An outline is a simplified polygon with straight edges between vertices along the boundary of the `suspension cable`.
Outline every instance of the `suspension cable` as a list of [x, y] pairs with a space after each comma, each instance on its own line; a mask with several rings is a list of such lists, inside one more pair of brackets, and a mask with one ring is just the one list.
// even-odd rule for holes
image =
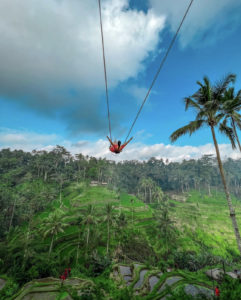
[[157, 71], [152, 82], [148, 91], [136, 116], [133, 122], [125, 140], [125, 142], [126, 142], [137, 120], [144, 105], [151, 91], [151, 90], [155, 83], [162, 68], [165, 62], [172, 47], [182, 26], [183, 23], [193, 2], [195, 0], [191, 0], [187, 9], [177, 30], [172, 40], [164, 57], [163, 58]]
[[107, 110], [108, 114], [109, 130], [110, 139], [112, 140], [111, 131], [110, 113], [109, 106], [108, 88], [107, 77], [106, 64], [105, 55], [104, 40], [102, 24], [101, 4], [101, 2], [102, 1], [98, 0], [99, 8], [99, 14], [100, 24], [101, 32], [102, 48], [103, 62], [104, 68], [105, 86], [106, 96]]

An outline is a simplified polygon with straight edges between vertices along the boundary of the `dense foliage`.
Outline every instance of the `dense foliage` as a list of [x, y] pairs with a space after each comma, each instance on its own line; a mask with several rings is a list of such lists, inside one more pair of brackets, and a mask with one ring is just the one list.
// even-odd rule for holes
[[[239, 111], [241, 106], [241, 92], [236, 93], [229, 86], [236, 78], [235, 74], [230, 74], [213, 86], [206, 76], [200, 83], [198, 91], [191, 96], [185, 98], [186, 108], [192, 107], [197, 111], [196, 119], [183, 127], [176, 130], [171, 136], [172, 142], [187, 133], [191, 134], [205, 125], [211, 128], [217, 159], [210, 155], [205, 155], [199, 160], [185, 160], [179, 163], [161, 159], [151, 158], [147, 161], [132, 161], [116, 162], [78, 154], [73, 156], [63, 147], [57, 146], [51, 151], [35, 151], [28, 153], [18, 150], [4, 149], [0, 151], [0, 272], [4, 274], [0, 279], [3, 286], [0, 292], [0, 299], [9, 299], [18, 289], [18, 295], [25, 288], [31, 289], [31, 285], [38, 290], [45, 284], [51, 286], [49, 282], [42, 284], [41, 279], [49, 276], [58, 277], [63, 271], [64, 266], [72, 269], [72, 275], [78, 278], [74, 285], [79, 285], [80, 295], [73, 285], [64, 285], [57, 281], [58, 298], [63, 299], [69, 295], [74, 299], [106, 299], [106, 295], [110, 295], [113, 299], [143, 299], [134, 292], [134, 285], [141, 276], [141, 268], [136, 272], [135, 261], [148, 268], [150, 276], [154, 274], [159, 277], [159, 283], [149, 295], [144, 288], [146, 299], [157, 299], [168, 294], [171, 299], [189, 299], [184, 290], [185, 283], [194, 284], [205, 287], [208, 292], [212, 291], [211, 282], [204, 273], [204, 268], [221, 265], [225, 274], [225, 265], [230, 269], [239, 262], [239, 256], [233, 235], [230, 236], [230, 225], [227, 213], [223, 189], [225, 193], [240, 253], [241, 251], [240, 238], [235, 213], [239, 215], [241, 211], [241, 159], [221, 161], [214, 128], [218, 127], [229, 139], [234, 149], [238, 145], [241, 151], [237, 130], [241, 128]], [[134, 271], [132, 287], [119, 289], [117, 282], [109, 279], [118, 268], [115, 264], [120, 263], [131, 264]], [[221, 290], [221, 299], [237, 299], [240, 295], [239, 281], [226, 277], [220, 282]], [[163, 285], [173, 279], [182, 280], [183, 284], [178, 285], [162, 289]], [[40, 282], [33, 282], [19, 290], [19, 286], [39, 277]], [[234, 210], [229, 192], [232, 192], [232, 200], [236, 201]], [[167, 272], [168, 267], [174, 273], [169, 276]], [[196, 299], [205, 299], [204, 295]]]
[[[217, 174], [215, 160], [209, 156], [205, 156], [199, 160], [184, 161], [180, 163], [171, 163], [153, 159], [146, 162], [130, 162], [116, 163], [100, 159], [91, 158], [80, 155], [73, 157], [62, 147], [58, 146], [50, 152], [40, 152], [26, 153], [22, 151], [12, 151], [5, 149], [0, 152], [1, 200], [1, 238], [0, 247], [1, 271], [13, 279], [1, 293], [5, 295], [16, 292], [17, 287], [33, 279], [51, 276], [58, 277], [64, 266], [72, 266], [72, 274], [77, 277], [96, 278], [95, 292], [101, 300], [101, 288], [98, 288], [98, 280], [106, 278], [106, 290], [115, 294], [117, 288], [109, 286], [108, 280], [113, 261], [138, 261], [150, 266], [158, 266], [161, 270], [171, 267], [193, 271], [220, 263], [221, 258], [213, 254], [212, 248], [213, 240], [209, 246], [208, 231], [205, 235], [200, 231], [199, 219], [192, 218], [193, 231], [188, 228], [184, 216], [182, 220], [182, 228], [178, 227], [173, 218], [183, 211], [178, 208], [179, 202], [170, 201], [169, 194], [190, 193], [193, 188], [200, 189], [201, 199], [197, 198], [197, 209], [190, 205], [192, 215], [199, 210], [199, 201], [203, 202], [210, 193], [216, 194], [220, 187], [220, 181]], [[225, 163], [225, 169], [234, 193], [240, 195], [240, 173], [241, 161], [228, 159]], [[95, 190], [88, 187], [93, 180], [100, 185], [108, 183], [109, 191], [104, 188]], [[122, 298], [131, 291], [123, 289], [116, 297]], [[123, 190], [131, 192], [132, 196], [124, 196]], [[185, 250], [185, 244], [194, 249], [190, 251]], [[230, 252], [233, 259], [238, 255], [234, 252]], [[217, 193], [217, 204], [222, 200]], [[96, 206], [94, 200], [103, 202]], [[175, 174], [181, 174], [175, 182]], [[136, 200], [135, 193], [142, 201]], [[208, 182], [207, 174], [212, 174]], [[220, 253], [227, 250], [220, 248]], [[82, 194], [83, 202], [79, 201]], [[175, 249], [179, 244], [179, 250]], [[125, 179], [130, 175], [129, 180]]]
[[[171, 191], [176, 193], [189, 191], [191, 189], [197, 189], [201, 190], [206, 189], [210, 195], [211, 189], [222, 190], [222, 186], [215, 159], [209, 155], [205, 155], [201, 159], [184, 161], [181, 163], [165, 161], [152, 158], [145, 162], [135, 161], [126, 161], [121, 163], [117, 163], [103, 159], [97, 159], [93, 157], [85, 157], [80, 154], [74, 157], [62, 147], [58, 146], [50, 152], [42, 151], [35, 151], [32, 153], [26, 153], [20, 150], [11, 151], [6, 149], [0, 151], [0, 181], [1, 185], [0, 194], [0, 209], [2, 213], [0, 217], [0, 235], [2, 235], [12, 227], [18, 225], [27, 220], [36, 213], [43, 210], [57, 197], [61, 200], [63, 188], [74, 182], [87, 181], [93, 180], [106, 183], [113, 188], [124, 190], [132, 194], [136, 194], [147, 203], [157, 202], [162, 198], [162, 194], [158, 188], [160, 188], [164, 191]], [[224, 164], [227, 179], [231, 192], [237, 196], [241, 196], [241, 160], [236, 160], [228, 159]]]

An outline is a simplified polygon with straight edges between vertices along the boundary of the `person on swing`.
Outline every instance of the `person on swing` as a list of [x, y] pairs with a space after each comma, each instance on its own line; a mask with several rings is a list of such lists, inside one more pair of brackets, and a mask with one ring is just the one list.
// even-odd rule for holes
[[133, 137], [131, 138], [126, 142], [122, 145], [121, 146], [121, 141], [115, 142], [117, 141], [112, 142], [112, 140], [107, 136], [108, 139], [111, 145], [110, 144], [109, 150], [114, 153], [117, 154], [119, 154], [123, 149], [133, 138]]

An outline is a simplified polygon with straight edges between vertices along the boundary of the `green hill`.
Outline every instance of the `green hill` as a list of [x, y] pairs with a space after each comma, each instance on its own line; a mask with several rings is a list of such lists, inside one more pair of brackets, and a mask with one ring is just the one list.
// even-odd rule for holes
[[[182, 288], [194, 290], [196, 285], [197, 289], [206, 288], [212, 288], [212, 283], [204, 273], [206, 269], [216, 266], [220, 267], [224, 261], [227, 270], [233, 270], [233, 266], [229, 265], [227, 261], [239, 256], [224, 196], [221, 192], [210, 196], [194, 191], [183, 196], [170, 194], [159, 203], [149, 204], [144, 203], [134, 196], [123, 193], [119, 194], [102, 186], [90, 187], [82, 183], [69, 186], [64, 189], [62, 197], [53, 201], [45, 211], [34, 216], [30, 221], [20, 228], [16, 228], [9, 233], [6, 243], [2, 243], [1, 257], [5, 260], [1, 270], [10, 278], [14, 278], [14, 282], [5, 285], [2, 291], [3, 299], [128, 299], [136, 297], [142, 299], [161, 299], [170, 292], [169, 287], [173, 290]], [[62, 287], [59, 278], [66, 267], [71, 267], [71, 277], [66, 280]], [[7, 298], [3, 295], [11, 288], [16, 292], [15, 296]], [[241, 205], [235, 200], [237, 217], [241, 212]], [[130, 268], [129, 275], [121, 272], [124, 267]], [[39, 280], [50, 276], [54, 278]], [[167, 272], [168, 268], [172, 268], [171, 272]], [[235, 268], [240, 266], [235, 262]]]

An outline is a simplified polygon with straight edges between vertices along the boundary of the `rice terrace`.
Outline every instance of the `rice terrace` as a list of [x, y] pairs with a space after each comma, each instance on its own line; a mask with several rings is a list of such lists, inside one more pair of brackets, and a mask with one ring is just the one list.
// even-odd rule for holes
[[241, 111], [241, 0], [161, 0], [52, 0], [44, 1], [22, 0], [1, 0], [0, 5], [0, 217], [0, 300], [193, 300], [204, 299], [241, 300], [241, 144], [240, 139]]

